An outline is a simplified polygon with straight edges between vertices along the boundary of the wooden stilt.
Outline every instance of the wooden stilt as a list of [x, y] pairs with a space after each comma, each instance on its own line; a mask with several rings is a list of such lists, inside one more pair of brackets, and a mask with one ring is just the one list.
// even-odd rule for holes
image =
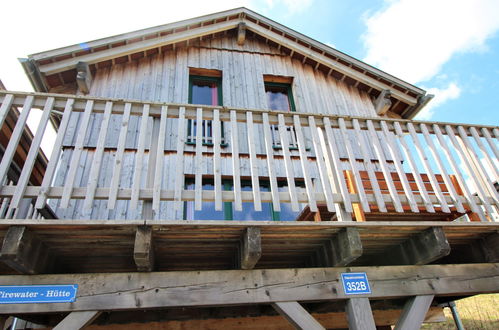
[[296, 301], [291, 302], [278, 302], [271, 305], [297, 329], [316, 330], [324, 330], [325, 328]]
[[352, 298], [347, 301], [346, 309], [349, 327], [349, 329], [354, 330], [363, 330], [376, 329], [376, 328], [369, 300], [368, 298]]
[[399, 319], [395, 327], [395, 330], [416, 330], [420, 329], [421, 325], [432, 302], [435, 295], [422, 295], [420, 296], [416, 296], [408, 300], [405, 305], [402, 314]]
[[90, 324], [100, 315], [101, 311], [84, 311], [80, 312], [72, 312], [61, 321], [58, 325], [52, 329], [54, 330], [78, 330]]

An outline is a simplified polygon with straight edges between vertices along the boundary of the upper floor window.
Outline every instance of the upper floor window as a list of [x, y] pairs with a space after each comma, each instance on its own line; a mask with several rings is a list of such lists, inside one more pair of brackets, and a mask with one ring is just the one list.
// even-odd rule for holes
[[[222, 105], [222, 86], [221, 71], [216, 70], [198, 69], [194, 69], [190, 68], [189, 85], [189, 97], [188, 102], [191, 104], [218, 106]], [[202, 125], [202, 133], [203, 139], [202, 143], [205, 145], [213, 145], [213, 126], [211, 120], [203, 120], [201, 124], [194, 120], [188, 120], [187, 141], [188, 144], [195, 144], [196, 140], [197, 124]], [[221, 131], [222, 143], [224, 143], [224, 134], [223, 123], [221, 123]]]

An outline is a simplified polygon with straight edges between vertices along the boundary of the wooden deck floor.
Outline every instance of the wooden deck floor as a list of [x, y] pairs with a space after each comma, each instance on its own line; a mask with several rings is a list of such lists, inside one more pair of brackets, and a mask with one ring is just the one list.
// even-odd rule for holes
[[[238, 269], [240, 243], [243, 232], [247, 227], [259, 227], [261, 232], [262, 256], [254, 268], [261, 269], [312, 267], [325, 266], [320, 263], [319, 252], [326, 242], [345, 227], [358, 228], [363, 248], [363, 255], [350, 265], [355, 266], [373, 266], [385, 254], [413, 236], [426, 230], [431, 227], [442, 227], [452, 251], [449, 256], [439, 260], [437, 263], [467, 263], [484, 261], [466, 259], [466, 251], [470, 249], [473, 243], [499, 231], [499, 223], [419, 222], [375, 222], [359, 223], [323, 222], [319, 223], [293, 222], [219, 221], [108, 221], [66, 220], [3, 220], [0, 224], [0, 239], [3, 239], [9, 227], [15, 225], [24, 225], [42, 241], [45, 249], [49, 249], [55, 260], [56, 266], [52, 272], [59, 273], [129, 272], [137, 270], [133, 257], [135, 235], [137, 226], [152, 226], [156, 266], [154, 271], [189, 270], [213, 270]], [[0, 274], [15, 274], [15, 271], [0, 262]]]

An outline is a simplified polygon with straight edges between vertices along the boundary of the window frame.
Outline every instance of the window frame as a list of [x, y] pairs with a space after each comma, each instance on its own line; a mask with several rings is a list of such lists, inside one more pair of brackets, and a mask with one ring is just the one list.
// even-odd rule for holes
[[[267, 86], [270, 87], [275, 87], [282, 88], [286, 89], [288, 98], [289, 105], [290, 107], [289, 112], [296, 112], [296, 108], [292, 91], [292, 84], [290, 83], [284, 83], [274, 82], [264, 81], [264, 88], [266, 96], [267, 96]], [[268, 103], [267, 105], [269, 109], [269, 110], [276, 111], [285, 111], [287, 110], [277, 109], [270, 109], [270, 105]], [[267, 99], [267, 104], [268, 102], [268, 97]]]

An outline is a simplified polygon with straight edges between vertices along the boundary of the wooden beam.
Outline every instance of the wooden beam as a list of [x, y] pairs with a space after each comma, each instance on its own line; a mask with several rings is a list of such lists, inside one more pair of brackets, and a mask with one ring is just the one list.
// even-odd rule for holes
[[296, 329], [302, 330], [324, 330], [325, 328], [296, 301], [290, 302], [280, 302], [272, 304], [273, 308], [278, 311], [280, 315], [287, 319]]
[[88, 63], [79, 61], [76, 65], [76, 69], [77, 73], [76, 80], [78, 87], [79, 91], [80, 91], [85, 94], [87, 94], [90, 92], [90, 88], [92, 83], [92, 76]]
[[373, 315], [371, 308], [370, 303], [368, 298], [352, 298], [347, 301], [346, 308], [347, 315], [349, 327], [350, 330], [375, 330], [376, 328]]
[[402, 314], [396, 324], [395, 330], [419, 330], [425, 318], [434, 297], [433, 295], [423, 295], [421, 296], [416, 296], [409, 299], [406, 303], [403, 310]]
[[383, 253], [373, 258], [373, 263], [381, 265], [421, 265], [426, 264], [446, 256], [450, 253], [450, 246], [442, 227], [431, 227], [408, 239], [398, 246], [391, 247]]
[[323, 255], [323, 266], [328, 267], [337, 267], [346, 266], [358, 258], [363, 254], [363, 248], [358, 229], [356, 228], [347, 227], [342, 229], [323, 245], [322, 249]]
[[253, 269], [256, 264], [260, 258], [262, 254], [261, 243], [261, 233], [260, 228], [256, 227], [249, 227], [244, 230], [241, 242], [241, 256], [240, 261], [241, 269]]
[[244, 44], [246, 37], [246, 27], [245, 23], [241, 22], [238, 26], [237, 42], [240, 46], [244, 45]]
[[0, 261], [22, 274], [34, 274], [41, 273], [50, 268], [52, 263], [53, 259], [49, 251], [37, 237], [25, 226], [10, 226], [4, 238], [2, 248], [0, 252]]
[[385, 89], [381, 91], [381, 92], [374, 102], [374, 106], [377, 114], [380, 115], [384, 115], [388, 111], [392, 104], [390, 97], [391, 97], [391, 91], [387, 89]]
[[67, 316], [58, 324], [52, 330], [77, 330], [81, 329], [90, 324], [100, 315], [101, 311], [83, 311], [81, 312], [72, 312]]
[[152, 232], [152, 227], [148, 226], [138, 226], [136, 232], [134, 248], [134, 260], [137, 267], [138, 271], [146, 271], [151, 272], [154, 268], [154, 252]]
[[420, 295], [466, 295], [499, 292], [499, 262], [485, 264], [400, 266], [353, 267], [290, 269], [155, 272], [145, 273], [103, 273], [40, 275], [18, 275], [0, 276], [1, 285], [78, 284], [78, 292], [75, 302], [66, 304], [3, 304], [0, 314], [18, 313], [16, 314], [95, 310], [114, 310], [201, 306], [264, 304], [287, 301], [316, 302], [339, 299], [347, 299], [351, 297], [344, 294], [341, 283], [341, 272], [367, 272], [372, 292], [368, 297], [372, 299], [381, 298], [386, 299]]
[[486, 237], [481, 241], [481, 245], [484, 252], [486, 262], [499, 262], [499, 232], [498, 232], [491, 234]]

